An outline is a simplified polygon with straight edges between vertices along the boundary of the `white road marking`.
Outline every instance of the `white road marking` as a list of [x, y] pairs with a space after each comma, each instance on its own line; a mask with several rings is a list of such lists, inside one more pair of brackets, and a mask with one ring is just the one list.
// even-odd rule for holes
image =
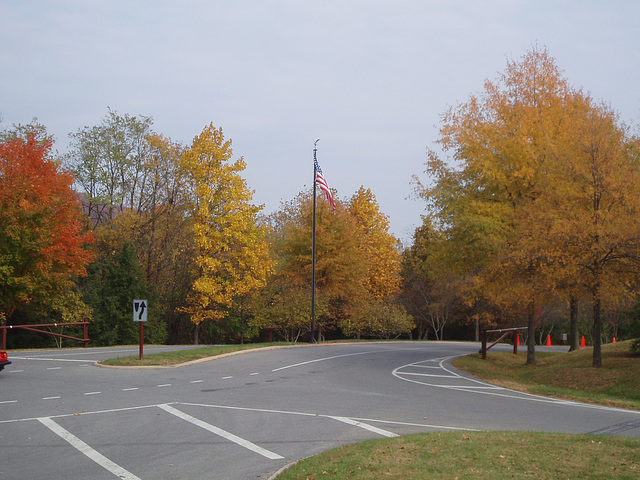
[[96, 363], [98, 362], [84, 359], [68, 359], [54, 358], [32, 357], [26, 357], [12, 356], [11, 359], [27, 360], [38, 361], [45, 361], [68, 362], [80, 362], [85, 363], [89, 362]]
[[17, 373], [24, 372], [24, 370], [12, 370], [8, 373]]
[[19, 402], [16, 400], [10, 400], [8, 401], [0, 401], [0, 404], [4, 404], [15, 403]]
[[202, 383], [203, 383], [203, 380], [195, 380], [193, 381], [188, 382], [191, 384]]
[[99, 391], [95, 391], [93, 392], [88, 392], [84, 393], [85, 396], [92, 395], [97, 395], [103, 393]]
[[[496, 386], [477, 379], [463, 376], [445, 367], [444, 363], [454, 357], [454, 356], [432, 359], [405, 365], [396, 368], [392, 371], [392, 375], [402, 380], [427, 386], [479, 394], [490, 395], [517, 400], [531, 401], [535, 402], [557, 404], [590, 409], [625, 412], [626, 413], [640, 414], [640, 411], [628, 410], [618, 408], [551, 398], [508, 389]], [[478, 385], [445, 385], [410, 379], [405, 377], [413, 374], [400, 371], [408, 367], [416, 368], [420, 364], [433, 361], [438, 361], [441, 369], [454, 377]]]
[[157, 385], [158, 388], [167, 387], [171, 386], [171, 384], [161, 384]]
[[410, 426], [423, 427], [434, 428], [447, 430], [468, 431], [481, 431], [476, 429], [465, 427], [457, 427], [437, 425], [428, 424], [420, 423], [402, 422], [385, 420], [376, 419], [360, 418], [353, 418], [353, 420], [357, 420], [365, 422], [383, 423], [387, 424], [396, 425]]
[[58, 399], [62, 398], [59, 396], [53, 396], [49, 397], [45, 397], [41, 399], [43, 400], [47, 400]]
[[396, 351], [394, 350], [378, 350], [374, 351], [369, 351], [354, 353], [345, 354], [321, 358], [304, 362], [299, 363], [285, 366], [271, 370], [275, 372], [286, 369], [305, 365], [322, 361], [345, 357], [362, 355], [376, 353], [380, 353], [388, 351]]
[[139, 387], [132, 387], [130, 388], [125, 388], [121, 390], [123, 391], [134, 391], [139, 389]]
[[347, 417], [335, 416], [327, 416], [329, 418], [351, 425], [373, 432], [386, 437], [391, 438], [398, 437], [399, 435], [392, 432], [375, 427], [358, 421]]
[[62, 368], [63, 367], [48, 367], [47, 370], [58, 370]]
[[224, 380], [229, 379], [231, 379], [233, 378], [233, 376], [225, 376], [221, 378]]
[[235, 435], [191, 416], [176, 409], [167, 404], [160, 405], [158, 407], [180, 418], [228, 440], [265, 457], [274, 460], [283, 459], [284, 457], [269, 451]]
[[259, 373], [251, 373], [248, 375], [253, 376], [255, 376], [261, 374]]
[[126, 470], [104, 456], [74, 435], [47, 417], [36, 419], [48, 428], [70, 444], [80, 452], [102, 467], [122, 480], [141, 480], [137, 476]]
[[413, 376], [428, 377], [449, 378], [460, 378], [460, 377], [453, 375], [428, 374], [423, 373], [407, 372], [400, 372], [400, 375]]

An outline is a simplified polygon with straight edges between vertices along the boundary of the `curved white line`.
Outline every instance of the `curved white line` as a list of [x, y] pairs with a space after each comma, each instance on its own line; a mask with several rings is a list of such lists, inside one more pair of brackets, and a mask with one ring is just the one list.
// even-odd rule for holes
[[379, 353], [391, 351], [398, 351], [395, 349], [390, 349], [386, 350], [381, 350], [361, 352], [353, 353], [338, 355], [316, 359], [304, 362], [298, 363], [277, 368], [272, 370], [272, 372], [275, 372], [290, 368], [301, 366], [322, 361], [345, 357], [362, 355], [375, 353]]

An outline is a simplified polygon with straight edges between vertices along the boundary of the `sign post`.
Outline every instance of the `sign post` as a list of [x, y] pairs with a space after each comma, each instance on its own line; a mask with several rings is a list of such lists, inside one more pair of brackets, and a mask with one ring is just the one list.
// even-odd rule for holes
[[139, 360], [143, 360], [143, 324], [147, 321], [148, 301], [145, 299], [135, 299], [133, 302], [133, 321], [139, 323]]

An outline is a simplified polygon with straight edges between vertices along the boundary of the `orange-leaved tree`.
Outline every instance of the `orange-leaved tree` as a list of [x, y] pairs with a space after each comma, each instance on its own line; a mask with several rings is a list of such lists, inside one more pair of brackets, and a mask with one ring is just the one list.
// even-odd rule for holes
[[85, 265], [92, 261], [94, 255], [85, 248], [92, 240], [91, 234], [84, 232], [79, 199], [72, 189], [73, 175], [62, 169], [49, 155], [53, 141], [34, 129], [20, 135], [5, 135], [0, 143], [0, 323], [4, 324], [14, 311], [33, 301], [44, 301], [69, 287], [73, 275], [85, 275]]

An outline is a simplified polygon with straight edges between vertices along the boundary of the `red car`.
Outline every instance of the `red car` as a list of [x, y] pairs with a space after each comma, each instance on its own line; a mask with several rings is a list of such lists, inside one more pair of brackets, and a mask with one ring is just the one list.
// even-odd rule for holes
[[5, 351], [0, 351], [0, 371], [7, 365], [11, 364], [11, 361], [8, 360], [7, 352]]

